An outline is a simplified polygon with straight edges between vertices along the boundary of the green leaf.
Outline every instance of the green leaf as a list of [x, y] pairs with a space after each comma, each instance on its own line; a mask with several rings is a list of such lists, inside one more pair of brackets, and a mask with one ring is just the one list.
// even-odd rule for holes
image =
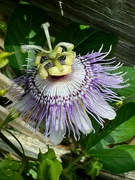
[[59, 179], [59, 177], [62, 171], [62, 167], [59, 161], [58, 163], [58, 160], [53, 160], [47, 159], [43, 161], [42, 161], [38, 169], [38, 174], [37, 179], [40, 180], [45, 180], [43, 179], [51, 180], [55, 180]]
[[87, 149], [87, 155], [89, 155], [96, 158], [103, 164], [103, 168], [110, 171], [117, 173], [120, 173], [130, 171], [134, 169], [135, 158], [135, 154], [132, 152], [135, 151], [135, 146], [129, 145], [121, 145], [120, 147], [120, 144], [126, 144], [128, 140], [132, 138], [134, 136], [135, 132], [135, 103], [129, 103], [119, 109], [117, 113], [117, 118], [116, 116], [115, 120], [109, 122], [109, 123], [104, 129], [101, 133], [91, 134], [90, 135], [87, 142], [87, 146], [86, 151]]
[[11, 67], [15, 74], [19, 76], [24, 73], [24, 71], [19, 69], [23, 68], [22, 67], [22, 65], [27, 64], [27, 58], [34, 59], [35, 55], [34, 51], [29, 52], [27, 53], [23, 53], [20, 48], [20, 46], [25, 44], [26, 45], [30, 44], [32, 45], [34, 44], [42, 46], [45, 44], [46, 40], [43, 29], [41, 28], [41, 24], [45, 22], [46, 22], [45, 15], [42, 9], [40, 9], [29, 4], [24, 4], [20, 3], [14, 10], [9, 19], [7, 26], [7, 31], [5, 41], [5, 50], [8, 52], [15, 52], [15, 55], [12, 55], [9, 59], [9, 63]]
[[42, 153], [41, 150], [38, 155], [38, 159], [40, 162], [48, 158], [49, 159], [54, 160], [52, 159], [56, 159], [56, 157], [55, 153], [53, 149], [49, 148], [47, 152], [46, 153]]
[[44, 154], [40, 152], [38, 156], [39, 163], [37, 173], [37, 179], [39, 180], [43, 180], [45, 179], [50, 180], [54, 180], [59, 179], [59, 177], [62, 172], [62, 167], [61, 163], [57, 160], [55, 153], [53, 149], [48, 149], [48, 152], [44, 153]]
[[[55, 45], [58, 43], [63, 41], [68, 42], [74, 44], [74, 49], [78, 55], [79, 54], [84, 55], [88, 53], [88, 52], [97, 51], [101, 48], [102, 44], [103, 46], [103, 51], [108, 51], [110, 45], [113, 45], [113, 48], [111, 52], [112, 54], [114, 51], [114, 47], [115, 47], [118, 40], [118, 38], [114, 35], [103, 31], [99, 29], [94, 28], [87, 25], [82, 25], [77, 23], [73, 23], [65, 28], [64, 29], [59, 35], [57, 38], [56, 36]], [[112, 55], [111, 53], [110, 55]]]
[[104, 141], [106, 141], [107, 145], [108, 145], [112, 144], [111, 145], [119, 143], [122, 143], [127, 141], [131, 139], [135, 134], [135, 115], [133, 116], [126, 121], [124, 122], [113, 131], [106, 137], [105, 136]]
[[122, 146], [117, 146], [113, 148], [109, 149], [95, 150], [93, 147], [90, 152], [91, 156], [97, 157], [99, 161], [103, 164], [103, 169], [105, 169], [112, 172], [118, 173], [122, 173], [134, 170], [135, 168], [135, 145], [120, 145]]
[[[6, 159], [5, 159], [1, 161], [0, 164], [0, 179], [5, 180], [10, 180], [8, 179], [13, 180], [14, 180], [18, 178], [18, 171], [21, 165], [21, 162], [14, 161]], [[20, 175], [19, 180], [23, 180], [23, 179]]]
[[109, 121], [106, 127], [105, 127], [101, 133], [100, 134], [100, 130], [95, 133], [93, 133], [93, 132], [88, 135], [86, 143], [86, 151], [89, 152], [92, 147], [96, 145], [100, 142], [102, 142], [100, 141], [109, 135], [109, 134], [122, 124], [132, 118], [135, 118], [135, 103], [130, 103], [123, 106], [117, 111], [117, 115], [115, 119], [111, 121]]

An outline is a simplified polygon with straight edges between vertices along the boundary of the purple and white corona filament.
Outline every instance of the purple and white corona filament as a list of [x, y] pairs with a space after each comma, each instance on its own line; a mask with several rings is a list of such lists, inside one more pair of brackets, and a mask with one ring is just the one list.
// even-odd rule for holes
[[[101, 52], [102, 48], [97, 52], [93, 52], [83, 56], [78, 56], [72, 51], [73, 45], [69, 43], [60, 43], [52, 50], [51, 44], [48, 35], [48, 31], [45, 23], [43, 26], [48, 41], [49, 51], [45, 51], [43, 48], [36, 46], [25, 46], [21, 47], [26, 50], [34, 49], [38, 51], [36, 58], [34, 66], [29, 69], [28, 73], [19, 78], [15, 82], [24, 88], [24, 92], [15, 107], [20, 111], [22, 116], [23, 116], [29, 112], [27, 120], [32, 120], [36, 125], [37, 131], [42, 121], [45, 125], [45, 130], [44, 135], [50, 138], [50, 141], [56, 144], [60, 143], [64, 137], [66, 135], [70, 136], [71, 130], [76, 141], [79, 138], [81, 133], [86, 135], [94, 129], [88, 114], [94, 117], [97, 122], [103, 127], [104, 119], [113, 120], [116, 115], [114, 108], [107, 102], [111, 102], [121, 100], [112, 89], [122, 88], [125, 87], [123, 79], [123, 73], [111, 73], [120, 67], [120, 64], [113, 66], [113, 59], [105, 59], [110, 52]], [[63, 51], [63, 46], [67, 47], [67, 51]]]

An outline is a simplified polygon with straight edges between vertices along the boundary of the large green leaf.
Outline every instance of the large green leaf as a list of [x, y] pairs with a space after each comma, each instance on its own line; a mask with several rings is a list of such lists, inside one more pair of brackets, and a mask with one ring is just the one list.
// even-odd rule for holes
[[112, 145], [116, 145], [114, 144], [126, 142], [132, 138], [135, 134], [135, 115], [133, 116], [127, 121], [124, 122], [113, 131], [106, 137], [105, 137], [104, 141], [106, 141], [106, 144], [107, 146], [111, 144]]
[[91, 133], [88, 138], [86, 149], [87, 154], [94, 157], [98, 157], [100, 162], [103, 164], [103, 168], [110, 171], [120, 173], [127, 171], [130, 171], [134, 169], [133, 163], [135, 160], [135, 154], [133, 154], [134, 149], [135, 151], [135, 146], [129, 145], [121, 145], [120, 147], [120, 144], [126, 144], [126, 140], [127, 141], [135, 135], [135, 103], [129, 103], [119, 109], [117, 113], [117, 117], [113, 121], [109, 121], [108, 125], [107, 125], [101, 133], [96, 132], [95, 134]]
[[100, 161], [103, 165], [103, 169], [105, 169], [109, 171], [117, 173], [121, 173], [131, 171], [135, 169], [135, 145], [121, 145], [110, 149], [108, 148], [109, 149], [95, 150], [93, 147], [90, 152], [91, 156], [98, 157], [99, 163]]
[[100, 142], [102, 142], [100, 141], [109, 135], [109, 134], [122, 124], [130, 119], [135, 118], [135, 103], [130, 103], [123, 106], [117, 111], [117, 115], [115, 119], [111, 121], [109, 121], [109, 122], [106, 127], [105, 127], [101, 133], [100, 134], [97, 130], [96, 133], [93, 133], [93, 132], [89, 134], [86, 142], [86, 151], [89, 152], [89, 151], [92, 147], [96, 145]]
[[27, 64], [26, 58], [34, 58], [34, 52], [24, 53], [20, 50], [20, 46], [26, 44], [34, 44], [42, 46], [46, 42], [46, 38], [45, 37], [44, 32], [41, 28], [41, 24], [46, 22], [45, 16], [44, 12], [40, 9], [29, 4], [21, 2], [19, 5], [17, 5], [10, 17], [7, 26], [7, 31], [5, 41], [5, 50], [9, 52], [15, 52], [15, 55], [13, 55], [10, 57], [9, 58], [9, 63], [12, 69], [17, 75], [22, 75], [20, 74], [25, 73], [19, 69], [23, 68], [22, 67], [22, 65]]
[[74, 49], [77, 53], [83, 55], [89, 53], [87, 52], [98, 51], [100, 48], [102, 44], [103, 46], [103, 51], [108, 51], [110, 45], [113, 45], [112, 54], [118, 40], [118, 38], [114, 35], [107, 32], [102, 31], [102, 30], [91, 27], [87, 25], [82, 25], [77, 23], [73, 23], [62, 30], [62, 31], [57, 38], [56, 36], [55, 45], [58, 43], [63, 41], [72, 43], [75, 46]]

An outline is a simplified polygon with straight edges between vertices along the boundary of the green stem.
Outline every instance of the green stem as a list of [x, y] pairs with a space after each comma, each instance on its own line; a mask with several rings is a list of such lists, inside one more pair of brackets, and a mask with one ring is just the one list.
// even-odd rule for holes
[[67, 175], [67, 171], [66, 173], [64, 169], [62, 173], [68, 180], [72, 180], [72, 179], [68, 173]]
[[71, 163], [68, 167], [64, 169], [67, 173], [79, 160], [80, 162], [80, 160], [84, 154], [83, 152], [80, 156], [77, 157], [79, 158], [77, 158], [72, 162]]
[[17, 172], [15, 180], [19, 180], [22, 173], [25, 167], [26, 161], [22, 161], [22, 164], [20, 168], [19, 169], [18, 174]]
[[20, 157], [23, 159], [26, 158], [24, 154], [13, 144], [9, 141], [5, 135], [0, 131], [0, 138], [14, 150], [14, 152], [16, 152], [19, 156]]
[[15, 147], [17, 146], [13, 146], [15, 145], [11, 143], [7, 138], [1, 131], [0, 129], [0, 138], [14, 150], [18, 155], [18, 157], [19, 155], [21, 159], [29, 160], [34, 161], [37, 159], [29, 156], [25, 156], [24, 149], [20, 142], [19, 141], [11, 132], [6, 129], [2, 128], [2, 129], [6, 131], [14, 137], [19, 144], [22, 149], [23, 153], [17, 148]]

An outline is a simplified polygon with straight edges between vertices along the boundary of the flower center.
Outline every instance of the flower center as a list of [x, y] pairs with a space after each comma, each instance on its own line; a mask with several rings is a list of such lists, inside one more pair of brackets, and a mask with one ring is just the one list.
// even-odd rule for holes
[[[46, 50], [38, 46], [34, 45], [23, 45], [22, 47], [23, 51], [27, 51], [31, 49], [35, 49], [41, 52], [36, 54], [35, 63], [34, 61], [36, 68], [37, 66], [37, 72], [39, 76], [43, 79], [46, 79], [49, 75], [52, 76], [61, 77], [71, 73], [72, 71], [72, 65], [76, 57], [76, 53], [73, 51], [74, 45], [70, 43], [64, 42], [62, 42], [58, 43], [52, 50], [51, 42], [48, 29], [50, 25], [48, 24], [50, 23], [43, 23], [41, 27], [43, 28], [45, 33], [48, 45], [49, 50]], [[42, 63], [42, 57], [45, 57], [45, 59]], [[64, 61], [61, 61], [61, 57], [62, 59], [64, 56]]]

